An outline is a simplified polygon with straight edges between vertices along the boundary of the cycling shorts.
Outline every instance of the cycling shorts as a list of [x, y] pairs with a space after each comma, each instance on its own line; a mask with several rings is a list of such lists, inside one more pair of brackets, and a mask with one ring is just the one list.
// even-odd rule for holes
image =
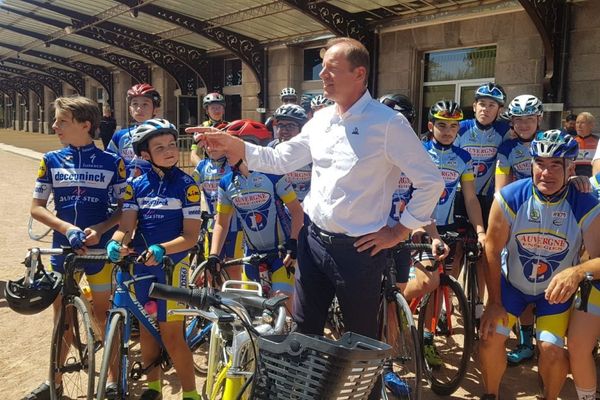
[[535, 304], [536, 326], [536, 340], [550, 343], [560, 347], [563, 347], [573, 301], [572, 298], [561, 304], [550, 304], [545, 298], [543, 293], [533, 296], [524, 294], [507, 282], [506, 278], [502, 274], [501, 281], [501, 290], [502, 304], [508, 314], [509, 318], [508, 326], [498, 324], [495, 332], [508, 336], [517, 319], [529, 304]]
[[[487, 231], [489, 216], [494, 197], [493, 196], [477, 195], [481, 208], [484, 227]], [[463, 195], [461, 190], [456, 193], [455, 204], [455, 220], [460, 221], [468, 221], [468, 214], [467, 214]]]
[[[156, 301], [157, 305], [157, 321], [162, 322], [183, 321], [184, 316], [178, 315], [169, 315], [168, 310], [183, 309], [187, 308], [186, 304], [171, 300], [166, 300], [150, 298], [149, 293], [151, 283], [154, 282], [165, 284], [167, 283], [166, 274], [160, 266], [146, 266], [142, 264], [136, 264], [134, 267], [134, 274], [136, 278], [152, 275], [155, 279], [149, 279], [137, 280], [134, 285], [135, 296], [142, 306], [149, 301]], [[172, 272], [171, 285], [174, 287], [186, 288], [188, 284], [189, 272], [189, 259], [186, 255], [185, 257], [176, 262]]]
[[[236, 232], [228, 232], [224, 243], [219, 256], [222, 259], [230, 259], [239, 258], [243, 257], [244, 251], [244, 236], [243, 231], [238, 231]], [[210, 246], [212, 242], [212, 232], [207, 232], [204, 249], [205, 257], [206, 259], [210, 254]]]
[[[587, 308], [587, 312], [593, 315], [600, 317], [600, 290], [595, 286], [597, 285], [592, 285], [591, 288], [588, 299]], [[577, 302], [581, 301], [580, 294], [578, 294]]]
[[[294, 285], [295, 279], [294, 274], [285, 267], [281, 258], [274, 256], [272, 257], [268, 257], [266, 261], [269, 269], [268, 271], [271, 279], [271, 292], [281, 291], [290, 294], [294, 294]], [[259, 267], [253, 266], [248, 264], [244, 264], [242, 274], [242, 281], [249, 281], [260, 282], [260, 278]], [[272, 250], [270, 251], [264, 251], [264, 253], [272, 253], [278, 250]], [[247, 252], [247, 256], [251, 254]]]
[[396, 283], [404, 283], [408, 282], [412, 263], [411, 260], [411, 252], [408, 250], [402, 250], [393, 252], [393, 256], [396, 272]]

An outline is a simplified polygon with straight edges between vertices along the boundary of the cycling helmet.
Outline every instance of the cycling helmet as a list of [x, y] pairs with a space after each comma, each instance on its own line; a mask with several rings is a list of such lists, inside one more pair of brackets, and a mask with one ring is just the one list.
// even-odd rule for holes
[[500, 119], [506, 122], [511, 123], [511, 115], [509, 111], [509, 110], [505, 109], [499, 116], [499, 120]]
[[475, 95], [475, 100], [482, 98], [489, 98], [497, 102], [501, 106], [505, 105], [506, 98], [506, 94], [503, 88], [498, 84], [491, 82], [482, 85], [476, 90]]
[[399, 112], [404, 115], [407, 120], [413, 124], [416, 114], [413, 104], [407, 96], [400, 94], [388, 94], [380, 97], [379, 101], [389, 107]]
[[429, 121], [441, 120], [450, 121], [461, 121], [464, 117], [463, 113], [460, 107], [456, 102], [449, 100], [440, 100], [433, 105], [430, 109], [428, 115]]
[[249, 119], [243, 119], [231, 122], [226, 128], [226, 132], [243, 140], [254, 144], [265, 145], [272, 140], [272, 135], [265, 125], [259, 122]]
[[290, 87], [285, 87], [287, 88], [282, 89], [280, 95], [280, 99], [282, 100], [287, 97], [293, 97], [297, 99], [297, 94], [295, 89]]
[[334, 104], [333, 100], [328, 99], [322, 95], [316, 95], [311, 101], [311, 107], [313, 110], [318, 109], [329, 106]]
[[542, 132], [538, 132], [531, 143], [530, 150], [530, 154], [532, 157], [553, 158], [555, 157], [560, 158], [571, 159], [573, 160], [577, 158], [579, 149], [577, 141], [570, 135], [562, 132], [557, 129], [553, 129]]
[[306, 94], [301, 96], [300, 105], [304, 110], [307, 115], [312, 109], [311, 106], [312, 96]]
[[132, 135], [132, 146], [134, 151], [137, 156], [141, 156], [141, 150], [147, 150], [147, 141], [153, 137], [163, 134], [172, 134], [177, 140], [178, 136], [178, 132], [175, 126], [166, 119], [152, 119], [145, 121], [135, 129]]
[[207, 106], [211, 104], [220, 104], [224, 106], [225, 106], [225, 100], [224, 96], [219, 93], [213, 92], [215, 93], [210, 93], [203, 97], [203, 107], [206, 109]]
[[276, 121], [283, 120], [287, 120], [295, 122], [299, 124], [300, 128], [307, 122], [308, 118], [304, 109], [300, 106], [293, 104], [286, 104], [281, 106], [274, 112], [273, 117]]
[[161, 97], [157, 90], [151, 85], [147, 83], [142, 83], [132, 86], [127, 92], [127, 96], [126, 98], [128, 106], [134, 97], [145, 97], [150, 98], [153, 102], [154, 107], [160, 107], [161, 101]]
[[536, 96], [524, 94], [516, 97], [509, 103], [508, 110], [510, 117], [530, 116], [534, 115], [539, 116], [543, 116], [543, 104]]
[[50, 306], [57, 297], [62, 287], [62, 275], [58, 272], [41, 270], [35, 273], [33, 281], [29, 286], [24, 284], [26, 278], [22, 278], [16, 281], [8, 281], [4, 289], [4, 296], [10, 308], [17, 313], [25, 315], [32, 315], [41, 312]]

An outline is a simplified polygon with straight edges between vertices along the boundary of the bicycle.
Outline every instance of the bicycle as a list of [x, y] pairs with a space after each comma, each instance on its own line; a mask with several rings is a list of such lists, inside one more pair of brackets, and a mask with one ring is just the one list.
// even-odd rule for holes
[[[456, 279], [447, 273], [444, 262], [437, 261], [432, 268], [437, 268], [440, 278], [439, 286], [433, 291], [423, 296], [412, 299], [410, 303], [410, 308], [414, 314], [418, 314], [418, 332], [422, 350], [425, 346], [424, 337], [426, 330], [432, 337], [431, 344], [442, 360], [441, 366], [430, 365], [424, 357], [424, 373], [434, 392], [439, 395], [451, 395], [459, 386], [466, 373], [472, 349], [474, 337], [473, 323], [470, 310], [466, 296], [462, 287]], [[448, 233], [442, 236], [443, 242], [450, 242], [456, 236]]]
[[[200, 231], [196, 245], [189, 251], [189, 258], [190, 270], [193, 271], [204, 262], [206, 258], [205, 255], [206, 242], [209, 237], [208, 226], [209, 222], [213, 219], [214, 215], [210, 214], [206, 211], [201, 211], [201, 224]], [[210, 243], [208, 243], [208, 244], [210, 248]]]
[[80, 398], [93, 399], [95, 390], [96, 366], [96, 356], [101, 344], [99, 329], [95, 324], [90, 306], [82, 295], [78, 282], [80, 274], [83, 270], [82, 265], [88, 262], [107, 261], [106, 256], [103, 250], [97, 253], [92, 250], [88, 250], [89, 255], [76, 255], [71, 248], [55, 248], [49, 249], [33, 248], [28, 251], [25, 263], [30, 283], [37, 272], [46, 273], [41, 259], [41, 255], [65, 255], [63, 280], [61, 292], [61, 302], [52, 336], [49, 382], [62, 381], [61, 389], [57, 390], [54, 384], [50, 384], [51, 399], [66, 398]]
[[[33, 240], [38, 241], [42, 239], [48, 235], [52, 231], [53, 230], [46, 225], [39, 222], [30, 216], [28, 223], [28, 233], [29, 237]], [[52, 192], [47, 200], [46, 207], [47, 209], [54, 213], [53, 207], [54, 205], [54, 200]]]
[[[164, 370], [169, 370], [171, 363], [161, 338], [157, 321], [151, 318], [140, 302], [132, 295], [133, 291], [132, 287], [135, 282], [156, 278], [151, 275], [137, 277], [133, 276], [132, 269], [139, 256], [131, 254], [125, 257], [115, 265], [116, 278], [116, 286], [112, 300], [113, 305], [108, 314], [104, 345], [104, 351], [99, 375], [96, 400], [105, 400], [106, 385], [110, 368], [115, 367], [115, 373], [117, 377], [115, 388], [115, 399], [125, 399], [130, 397], [129, 381], [139, 381], [145, 373], [154, 368], [159, 366]], [[160, 354], [156, 360], [144, 368], [138, 360], [129, 365], [129, 354], [133, 317], [139, 321], [158, 343], [161, 349]], [[169, 257], [164, 257], [162, 268], [166, 270], [167, 279], [170, 279], [173, 263]]]
[[262, 297], [262, 287], [257, 282], [228, 281], [223, 284], [223, 291], [215, 295], [210, 294], [211, 288], [191, 289], [175, 288], [165, 285], [153, 283], [150, 290], [151, 297], [182, 302], [200, 308], [196, 310], [176, 310], [179, 314], [190, 315], [211, 321], [209, 345], [207, 378], [202, 389], [202, 396], [206, 399], [251, 399], [247, 390], [255, 361], [257, 352], [255, 338], [262, 335], [282, 333], [285, 327], [287, 314], [284, 304], [288, 296], [278, 296], [268, 299]]

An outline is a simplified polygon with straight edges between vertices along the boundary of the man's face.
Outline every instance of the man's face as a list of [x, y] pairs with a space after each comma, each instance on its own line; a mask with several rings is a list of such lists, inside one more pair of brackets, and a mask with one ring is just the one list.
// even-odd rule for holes
[[83, 138], [89, 137], [89, 130], [91, 125], [89, 121], [81, 122], [76, 121], [73, 117], [71, 111], [56, 109], [55, 112], [55, 119], [52, 128], [62, 144], [67, 145], [73, 144], [81, 142]]
[[[562, 158], [549, 158], [535, 157], [532, 163], [532, 172], [533, 182], [541, 193], [545, 195], [550, 195], [555, 193], [561, 189], [565, 184], [567, 177], [573, 174], [574, 164]], [[565, 162], [567, 167], [565, 172]]]
[[150, 155], [153, 163], [160, 167], [172, 167], [178, 162], [179, 156], [179, 150], [174, 136], [170, 134], [165, 134], [151, 138], [148, 142], [148, 151], [142, 151], [142, 155], [144, 159], [150, 160]]
[[489, 125], [493, 123], [496, 119], [500, 111], [500, 105], [495, 101], [491, 99], [487, 98], [482, 98], [473, 103], [473, 108], [475, 113], [475, 117], [480, 124], [485, 125]]
[[155, 114], [155, 109], [152, 101], [150, 98], [139, 96], [131, 99], [129, 107], [130, 114], [135, 121], [139, 123], [153, 118]]
[[459, 121], [453, 121], [437, 120], [434, 122], [429, 121], [428, 126], [429, 130], [432, 132], [434, 137], [436, 141], [444, 145], [449, 145], [453, 143], [455, 139], [459, 129]]
[[284, 96], [282, 99], [282, 104], [297, 104], [297, 97], [295, 96]]
[[577, 132], [577, 135], [580, 136], [585, 137], [590, 135], [594, 126], [593, 122], [589, 120], [586, 116], [578, 116], [576, 120], [576, 126], [575, 128]]
[[353, 99], [357, 92], [364, 90], [364, 82], [366, 71], [364, 67], [357, 67], [353, 69], [343, 50], [343, 46], [338, 44], [333, 46], [327, 50], [324, 56], [322, 64], [322, 70], [319, 75], [322, 80], [324, 92], [323, 95], [329, 99], [339, 103], [343, 103], [349, 99]]
[[515, 132], [521, 139], [528, 140], [532, 139], [536, 132], [539, 124], [540, 117], [534, 115], [532, 116], [520, 116], [512, 118], [513, 129]]
[[300, 126], [295, 122], [287, 120], [276, 120], [274, 124], [276, 136], [278, 136], [281, 141], [285, 141], [289, 140], [295, 136], [300, 132]]
[[216, 121], [222, 121], [225, 110], [224, 106], [222, 104], [218, 104], [214, 103], [216, 104], [209, 104], [206, 109], [208, 115], [211, 120]]
[[576, 129], [576, 122], [575, 120], [565, 121], [564, 127], [566, 131], [575, 131]]

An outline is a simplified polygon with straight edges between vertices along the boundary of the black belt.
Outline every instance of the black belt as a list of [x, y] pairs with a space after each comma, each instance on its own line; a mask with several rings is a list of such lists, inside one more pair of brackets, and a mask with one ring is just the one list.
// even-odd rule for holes
[[359, 238], [337, 233], [331, 233], [323, 230], [319, 228], [313, 223], [310, 227], [312, 233], [317, 237], [325, 244], [330, 245], [334, 245], [338, 244], [341, 245], [352, 245]]

